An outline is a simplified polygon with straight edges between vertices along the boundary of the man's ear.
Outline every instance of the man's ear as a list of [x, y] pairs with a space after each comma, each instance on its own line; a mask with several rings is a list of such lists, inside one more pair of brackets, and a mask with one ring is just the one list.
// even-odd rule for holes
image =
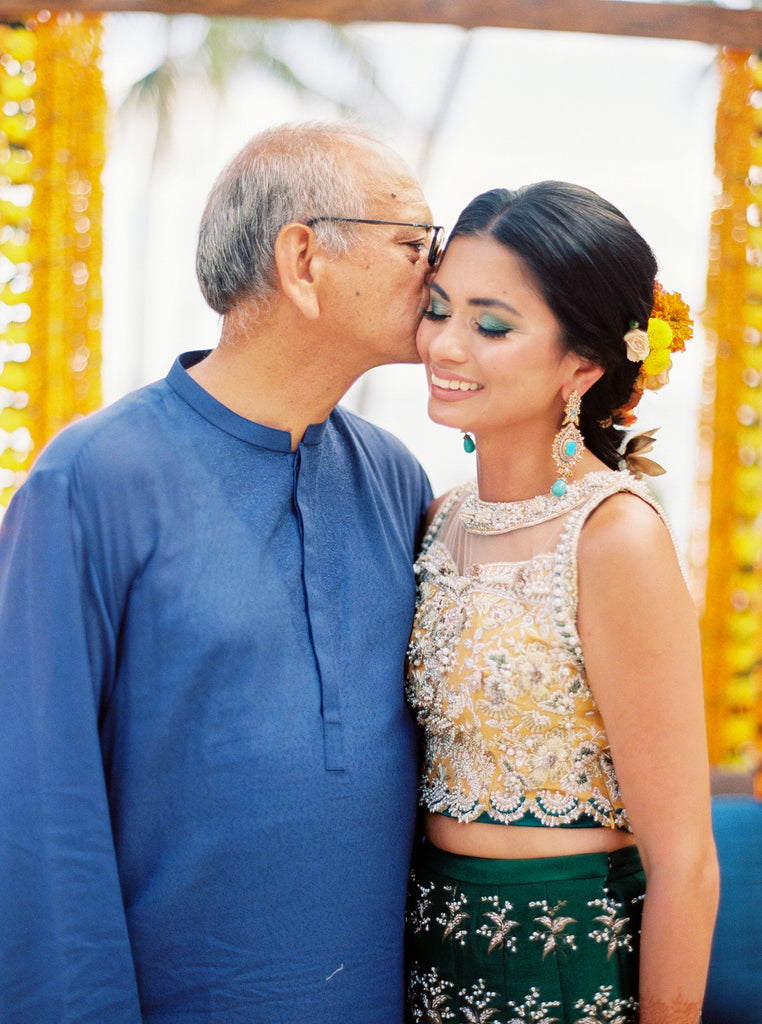
[[279, 231], [275, 244], [275, 261], [281, 290], [285, 297], [295, 305], [306, 319], [317, 319], [320, 312], [317, 290], [318, 280], [322, 269], [323, 253], [318, 245], [314, 232], [304, 224], [294, 222], [284, 225]]

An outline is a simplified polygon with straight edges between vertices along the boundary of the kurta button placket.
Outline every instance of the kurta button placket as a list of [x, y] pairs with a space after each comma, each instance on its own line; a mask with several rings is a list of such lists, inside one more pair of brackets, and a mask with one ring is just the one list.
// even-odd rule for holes
[[335, 638], [335, 603], [331, 600], [335, 589], [336, 563], [329, 536], [320, 518], [321, 502], [318, 495], [320, 459], [320, 446], [316, 442], [322, 435], [322, 424], [309, 428], [297, 450], [294, 463], [294, 504], [300, 525], [302, 541], [304, 591], [312, 644], [320, 682], [325, 768], [330, 771], [342, 771], [345, 767], [340, 683]]

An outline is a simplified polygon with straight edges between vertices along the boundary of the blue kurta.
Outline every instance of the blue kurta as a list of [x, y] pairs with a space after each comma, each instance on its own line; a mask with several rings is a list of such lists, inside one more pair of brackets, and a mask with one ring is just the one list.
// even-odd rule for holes
[[64, 430], [45, 450], [5, 516], [0, 534], [0, 1021], [5, 1024], [402, 1024], [402, 947], [405, 888], [415, 811], [416, 738], [403, 696], [403, 663], [414, 607], [413, 557], [430, 489], [421, 468], [396, 439], [339, 408], [292, 452], [289, 434], [245, 420], [218, 403], [185, 373], [193, 354], [176, 362], [167, 378]]

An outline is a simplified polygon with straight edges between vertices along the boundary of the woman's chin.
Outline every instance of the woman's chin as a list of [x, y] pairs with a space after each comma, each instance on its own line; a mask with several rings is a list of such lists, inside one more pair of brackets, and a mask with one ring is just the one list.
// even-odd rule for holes
[[435, 399], [430, 398], [428, 404], [427, 412], [431, 421], [437, 424], [457, 430], [465, 430], [468, 429], [455, 420], [459, 419], [452, 414], [451, 410], [446, 405], [443, 409], [443, 403], [439, 402]]

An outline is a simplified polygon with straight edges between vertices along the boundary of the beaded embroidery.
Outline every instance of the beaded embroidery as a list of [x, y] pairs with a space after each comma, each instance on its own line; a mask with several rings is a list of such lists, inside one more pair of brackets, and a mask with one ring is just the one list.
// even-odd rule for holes
[[460, 509], [460, 522], [468, 532], [490, 535], [536, 525], [561, 516], [588, 499], [595, 481], [610, 476], [609, 470], [593, 474], [589, 474], [581, 480], [569, 483], [563, 496], [557, 498], [551, 494], [540, 494], [526, 500], [504, 503], [483, 502], [479, 499], [475, 481], [464, 485], [465, 496]]
[[[646, 488], [627, 472], [605, 471], [589, 474], [569, 488], [564, 499], [547, 498], [503, 505], [479, 502], [472, 483], [456, 489], [444, 502], [428, 531], [417, 564], [418, 606], [408, 653], [407, 697], [426, 736], [420, 800], [426, 808], [464, 821], [485, 820], [506, 824], [528, 819], [545, 826], [572, 824], [584, 816], [606, 826], [630, 830], [616, 777], [602, 719], [586, 680], [581, 644], [577, 631], [577, 546], [583, 523], [604, 499], [623, 490], [636, 493], [663, 515]], [[519, 563], [475, 564], [461, 576], [449, 550], [437, 537], [450, 515], [460, 515], [463, 528], [484, 533], [497, 533], [546, 521], [559, 503], [569, 515], [555, 549]], [[532, 504], [532, 511], [517, 522], [512, 506]]]

